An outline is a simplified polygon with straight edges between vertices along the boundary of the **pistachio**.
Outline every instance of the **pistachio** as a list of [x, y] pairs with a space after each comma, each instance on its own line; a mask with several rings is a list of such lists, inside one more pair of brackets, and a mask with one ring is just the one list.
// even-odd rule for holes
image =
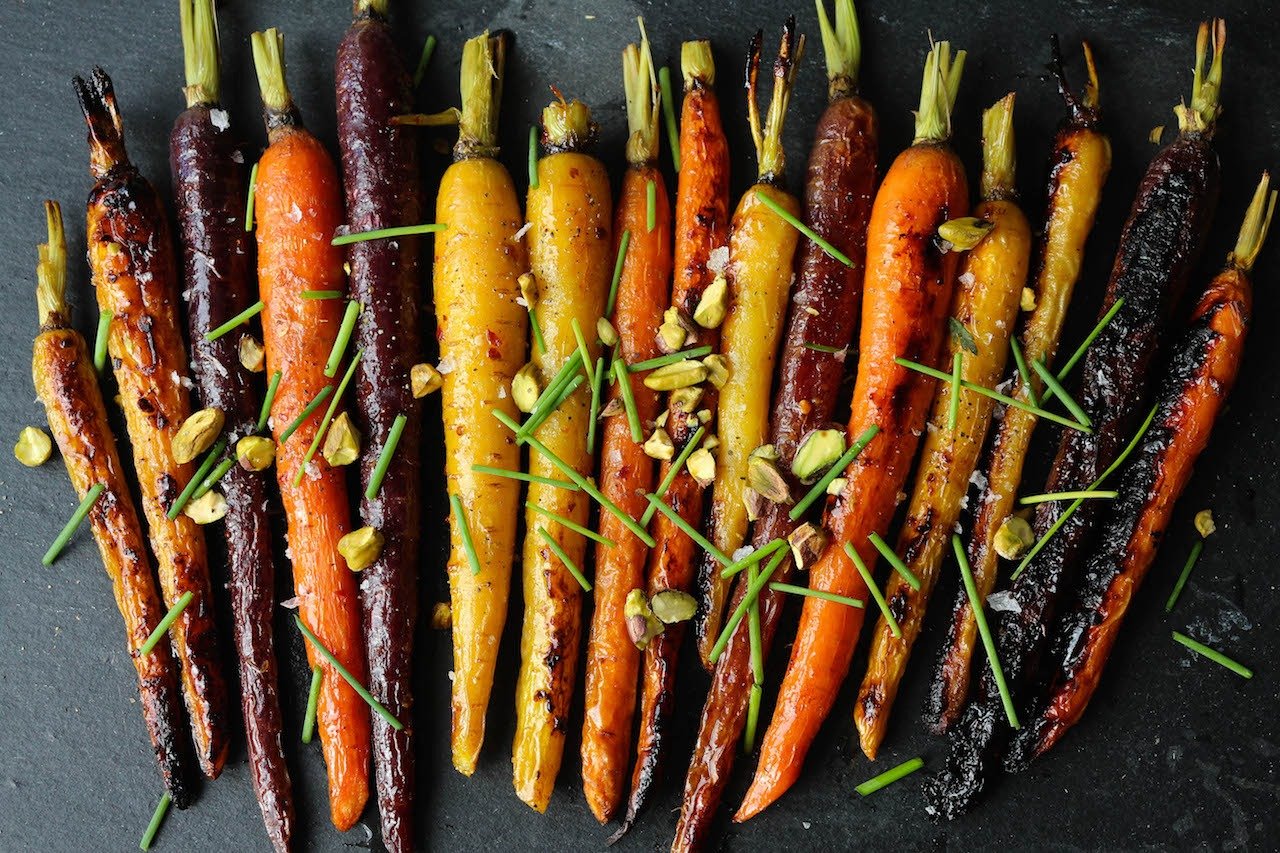
[[757, 452], [750, 456], [748, 462], [748, 485], [762, 497], [774, 503], [783, 504], [790, 504], [792, 500], [788, 484], [778, 468], [775, 460]]
[[826, 494], [830, 496], [839, 496], [844, 490], [848, 482], [846, 478], [842, 477], [835, 477], [829, 484], [826, 490]]
[[350, 571], [362, 571], [378, 559], [384, 544], [384, 537], [374, 527], [366, 526], [344, 535], [338, 542], [338, 551], [344, 558]]
[[727, 312], [728, 293], [727, 288], [727, 281], [723, 274], [717, 274], [711, 284], [706, 287], [694, 312], [694, 321], [700, 326], [707, 329], [718, 328], [724, 320]]
[[176, 462], [183, 464], [190, 462], [212, 445], [221, 431], [225, 420], [223, 413], [216, 408], [208, 408], [196, 412], [188, 417], [171, 440], [171, 451]]
[[688, 339], [688, 329], [683, 321], [677, 308], [671, 307], [664, 312], [664, 319], [658, 330], [657, 341], [660, 349], [667, 354], [676, 352], [683, 348]]
[[1194, 518], [1194, 527], [1202, 538], [1206, 538], [1216, 531], [1216, 526], [1211, 509], [1205, 509], [1198, 512]]
[[645, 453], [652, 458], [665, 461], [671, 460], [675, 454], [673, 442], [667, 432], [661, 428], [657, 428], [643, 446]]
[[703, 389], [697, 386], [690, 386], [675, 390], [670, 394], [669, 403], [671, 407], [687, 413], [694, 412], [703, 395]]
[[703, 447], [708, 450], [713, 450], [718, 447], [721, 443], [717, 435], [712, 434], [705, 437], [702, 444]]
[[742, 497], [742, 501], [747, 512], [748, 520], [754, 523], [763, 513], [765, 500], [759, 493], [749, 486], [743, 489]]
[[618, 334], [612, 323], [606, 317], [600, 317], [597, 321], [596, 326], [597, 334], [602, 344], [607, 347], [613, 347], [618, 343], [619, 339]]
[[452, 626], [452, 612], [450, 602], [440, 601], [434, 603], [430, 617], [430, 627], [435, 630], [449, 630]]
[[655, 594], [650, 600], [649, 605], [654, 615], [664, 624], [672, 624], [687, 621], [695, 615], [697, 608], [697, 600], [691, 595], [680, 590], [666, 589]]
[[521, 297], [528, 308], [532, 308], [536, 306], [539, 296], [539, 291], [537, 279], [531, 272], [526, 272], [519, 275], [517, 281]]
[[686, 466], [691, 476], [703, 487], [710, 485], [715, 480], [716, 465], [715, 458], [708, 448], [703, 447], [694, 451], [687, 459]]
[[238, 350], [239, 360], [243, 367], [252, 372], [260, 372], [264, 370], [265, 356], [262, 344], [251, 335], [244, 334], [239, 338]]
[[674, 363], [662, 366], [650, 372], [644, 379], [645, 386], [653, 390], [662, 391], [672, 391], [700, 383], [707, 378], [708, 370], [700, 362], [689, 359], [685, 359]]
[[962, 217], [943, 223], [938, 230], [938, 236], [944, 243], [944, 251], [969, 251], [976, 247], [995, 225], [989, 221], [973, 217]]
[[670, 413], [670, 409], [665, 409], [655, 418], [654, 425], [656, 427], [664, 427], [668, 419]]
[[360, 451], [360, 435], [346, 411], [333, 420], [325, 437], [322, 449], [322, 455], [331, 466], [338, 467], [350, 464], [358, 458]]
[[240, 438], [236, 445], [236, 454], [239, 464], [245, 469], [251, 471], [261, 471], [271, 466], [275, 460], [276, 446], [272, 440], [263, 436], [252, 435]]
[[1014, 515], [1006, 518], [997, 531], [994, 540], [994, 547], [999, 556], [1009, 560], [1018, 559], [1030, 548], [1034, 541], [1034, 533], [1027, 520], [1019, 516]]
[[521, 412], [528, 413], [532, 411], [541, 392], [537, 378], [537, 368], [531, 363], [527, 363], [516, 372], [511, 383], [511, 393], [516, 406]]
[[829, 537], [823, 529], [807, 521], [800, 526], [788, 536], [788, 540], [797, 570], [805, 570], [815, 562], [825, 548]]
[[198, 524], [203, 525], [215, 522], [223, 518], [229, 509], [224, 496], [215, 490], [210, 490], [200, 497], [187, 502], [183, 509], [183, 513]]
[[828, 428], [813, 430], [803, 438], [792, 461], [791, 467], [793, 474], [805, 484], [811, 483], [824, 471], [837, 461], [845, 451], [845, 435], [841, 429]]
[[1024, 286], [1021, 293], [1020, 302], [1020, 309], [1025, 312], [1029, 312], [1035, 309], [1037, 304], [1037, 300], [1035, 292], [1032, 288]]
[[729, 374], [727, 361], [722, 354], [710, 354], [702, 360], [702, 364], [707, 368], [709, 381], [717, 389], [722, 388], [727, 381]]
[[636, 588], [629, 592], [624, 605], [624, 617], [626, 621], [629, 637], [639, 650], [644, 650], [652, 638], [664, 632], [664, 625], [655, 615], [643, 590]]
[[712, 416], [711, 410], [703, 408], [697, 412], [697, 417], [700, 423], [705, 424], [710, 423]]
[[775, 445], [771, 444], [763, 444], [754, 449], [749, 455], [749, 458], [760, 458], [774, 462], [778, 461], [780, 457]]
[[443, 376], [434, 365], [424, 363], [419, 363], [412, 366], [410, 373], [412, 394], [414, 398], [422, 398], [440, 389], [443, 382]]
[[601, 410], [598, 416], [601, 420], [622, 414], [625, 410], [625, 405], [619, 397], [612, 397]]
[[17, 460], [27, 467], [36, 467], [48, 460], [51, 454], [52, 443], [48, 435], [37, 427], [27, 426], [20, 431], [17, 443], [14, 448], [14, 453]]

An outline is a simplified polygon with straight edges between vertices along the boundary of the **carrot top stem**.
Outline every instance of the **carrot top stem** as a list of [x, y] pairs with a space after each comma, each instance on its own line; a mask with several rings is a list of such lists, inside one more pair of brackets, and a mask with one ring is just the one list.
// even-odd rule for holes
[[642, 39], [640, 44], [630, 44], [623, 50], [622, 57], [628, 128], [628, 139], [626, 145], [626, 156], [628, 163], [636, 165], [651, 163], [657, 159], [659, 148], [659, 125], [661, 113], [661, 94], [653, 63], [649, 42], [642, 18], [637, 17]]
[[95, 67], [88, 79], [77, 76], [73, 78], [73, 86], [87, 124], [91, 175], [96, 178], [102, 178], [117, 166], [128, 162], [124, 139], [123, 126], [111, 79], [101, 67]]
[[1098, 76], [1092, 51], [1088, 42], [1081, 43], [1085, 61], [1087, 77], [1083, 96], [1077, 96], [1072, 90], [1065, 75], [1058, 36], [1054, 33], [1051, 37], [1051, 58], [1049, 64], [1049, 69], [1056, 81], [1059, 92], [1068, 108], [1071, 122], [1080, 127], [1094, 127], [1100, 118]]
[[66, 325], [68, 310], [65, 296], [67, 267], [65, 237], [60, 206], [56, 201], [44, 201], [47, 224], [48, 242], [38, 245], [38, 258], [36, 270], [38, 314], [42, 328]]
[[785, 154], [781, 138], [786, 113], [797, 67], [802, 56], [805, 40], [803, 35], [797, 36], [794, 17], [789, 17], [784, 26], [778, 54], [773, 66], [774, 87], [767, 115], [762, 130], [759, 113], [757, 85], [763, 33], [758, 30], [753, 38], [748, 53], [746, 80], [749, 121], [758, 159], [758, 179], [763, 182], [771, 182], [781, 177], [785, 167]]
[[251, 39], [254, 63], [269, 130], [297, 122], [296, 112], [285, 77], [284, 36], [275, 27], [262, 32], [253, 33]]
[[681, 48], [681, 69], [685, 90], [689, 91], [699, 87], [712, 87], [715, 81], [715, 64], [710, 42], [706, 40], [684, 41]]
[[946, 41], [932, 43], [925, 64], [922, 83], [920, 107], [915, 114], [915, 137], [912, 144], [945, 142], [951, 138], [951, 113], [954, 106], [963, 69], [966, 52], [961, 50], [952, 55], [950, 43]]
[[497, 137], [508, 34], [501, 32], [491, 36], [486, 30], [482, 35], [469, 39], [464, 45], [461, 66], [460, 86], [461, 92], [461, 110], [459, 114], [459, 139], [454, 149], [455, 161], [473, 158], [494, 157], [498, 154]]
[[556, 92], [558, 98], [543, 110], [542, 122], [543, 126], [543, 144], [551, 153], [562, 152], [578, 152], [590, 147], [594, 142], [598, 133], [598, 127], [592, 120], [590, 110], [586, 105], [576, 99], [567, 101]]
[[[1226, 29], [1224, 19], [1215, 19], [1212, 24], [1203, 21], [1198, 28], [1196, 51], [1196, 62], [1193, 73], [1193, 84], [1190, 107], [1181, 102], [1174, 110], [1182, 132], [1211, 136], [1215, 128], [1216, 120], [1221, 111], [1219, 98], [1222, 75], [1222, 58], [1225, 45]], [[1212, 48], [1211, 62], [1207, 74], [1204, 67], [1210, 44]]]
[[181, 0], [180, 5], [181, 32], [184, 56], [185, 84], [183, 91], [187, 106], [191, 107], [202, 104], [214, 104], [219, 101], [220, 79], [219, 37], [213, 0]]
[[835, 23], [833, 27], [826, 11], [825, 0], [815, 0], [829, 83], [829, 99], [833, 100], [853, 94], [857, 88], [861, 56], [860, 32], [853, 0], [835, 0]]
[[1277, 191], [1268, 192], [1270, 179], [1269, 173], [1264, 171], [1248, 208], [1235, 246], [1228, 258], [1228, 266], [1246, 273], [1251, 270], [1266, 238], [1276, 203]]
[[373, 15], [378, 17], [385, 18], [388, 14], [390, 4], [389, 0], [354, 0], [353, 5], [353, 17], [359, 18], [363, 15]]
[[981, 193], [984, 200], [1006, 199], [1016, 196], [1015, 182], [1016, 156], [1013, 123], [1013, 114], [1015, 94], [1010, 92], [983, 113], [983, 169], [981, 179]]

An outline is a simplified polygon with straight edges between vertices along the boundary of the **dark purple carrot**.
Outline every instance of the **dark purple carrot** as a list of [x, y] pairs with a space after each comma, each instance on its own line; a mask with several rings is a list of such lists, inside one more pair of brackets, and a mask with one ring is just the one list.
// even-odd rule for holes
[[[229, 446], [256, 431], [260, 407], [259, 392], [250, 370], [239, 358], [241, 334], [229, 333], [208, 341], [206, 335], [257, 302], [253, 238], [245, 226], [248, 171], [226, 112], [219, 104], [219, 48], [213, 0], [183, 0], [180, 6], [186, 70], [186, 110], [178, 116], [169, 141], [186, 289], [192, 365], [202, 406], [219, 410], [225, 415], [225, 438]], [[234, 464], [218, 483], [228, 505], [224, 521], [235, 641], [250, 772], [268, 836], [276, 850], [288, 850], [292, 843], [294, 819], [291, 784], [284, 754], [273, 631], [274, 575], [267, 508], [267, 490], [263, 475]]]

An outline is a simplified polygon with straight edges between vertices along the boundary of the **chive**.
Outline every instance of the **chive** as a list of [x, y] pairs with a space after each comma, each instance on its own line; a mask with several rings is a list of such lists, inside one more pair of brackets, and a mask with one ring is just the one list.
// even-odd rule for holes
[[397, 731], [403, 731], [403, 724], [392, 715], [390, 711], [377, 700], [337, 659], [322, 643], [319, 639], [306, 625], [300, 617], [295, 614], [295, 621], [303, 634], [317, 651], [368, 705], [382, 717]]
[[383, 448], [379, 456], [365, 493], [366, 499], [371, 500], [375, 498], [385, 477], [391, 461], [407, 423], [407, 416], [402, 413], [397, 415], [394, 420]]
[[712, 350], [711, 346], [707, 345], [675, 352], [636, 363], [628, 366], [629, 372], [633, 373], [642, 372], [654, 369], [686, 359], [698, 359], [711, 354]]
[[546, 343], [538, 320], [536, 307], [530, 304], [528, 311], [531, 327], [533, 333], [534, 341], [538, 352], [546, 353]]
[[[975, 392], [1008, 406], [1025, 411], [1047, 420], [1084, 432], [1092, 432], [1090, 427], [1017, 399], [1012, 398], [988, 388], [963, 379], [960, 384], [964, 389]], [[943, 381], [951, 381], [951, 374], [901, 357], [895, 357], [895, 362], [899, 365]]]
[[536, 124], [530, 127], [529, 138], [528, 163], [528, 169], [529, 187], [535, 189], [539, 187], [537, 166], [538, 162], [538, 127]]
[[656, 226], [656, 184], [654, 180], [649, 180], [646, 185], [646, 224], [647, 232], [652, 233]]
[[730, 638], [741, 622], [751, 604], [756, 600], [774, 572], [787, 556], [787, 551], [784, 549], [776, 552], [763, 571], [755, 578], [754, 582], [749, 582], [745, 593], [722, 630], [708, 657], [712, 665], [719, 660]]
[[617, 546], [614, 541], [562, 515], [526, 500], [525, 506], [536, 513], [553, 520], [568, 529], [605, 546], [611, 548]]
[[347, 303], [341, 324], [324, 368], [323, 375], [332, 379], [336, 374], [349, 342], [357, 320], [362, 310], [362, 306], [359, 302], [352, 300]]
[[1246, 679], [1251, 679], [1253, 675], [1252, 670], [1221, 653], [1177, 631], [1172, 632], [1173, 639], [1193, 651], [1226, 668]]
[[546, 418], [566, 399], [565, 388], [574, 382], [581, 364], [581, 353], [576, 350], [566, 362], [536, 400], [533, 408], [517, 433], [517, 441], [521, 443], [526, 435], [535, 431]]
[[760, 684], [754, 683], [750, 686], [748, 711], [744, 733], [744, 752], [749, 753], [753, 751], [755, 737], [758, 721], [762, 696], [762, 688]]
[[93, 485], [86, 493], [71, 517], [45, 553], [42, 559], [42, 564], [46, 566], [52, 565], [77, 529], [94, 505], [105, 488], [103, 484], [99, 483]]
[[333, 391], [333, 385], [326, 385], [316, 395], [280, 435], [277, 441], [278, 445], [283, 445], [318, 408]]
[[164, 792], [161, 797], [150, 821], [139, 843], [139, 849], [146, 851], [150, 849], [167, 814], [171, 801], [170, 793]]
[[1190, 575], [1200, 556], [1204, 546], [1204, 539], [1197, 539], [1193, 545], [1190, 553], [1167, 601], [1165, 607], [1165, 613], [1171, 612], [1177, 601]]
[[[750, 603], [747, 616], [750, 663], [752, 674], [752, 684], [748, 702], [754, 701], [756, 705], [755, 720], [749, 719], [745, 734], [744, 746], [748, 752], [753, 751], [759, 710], [759, 699], [750, 699], [761, 694], [764, 677], [764, 665], [758, 597]], [[757, 567], [753, 564], [748, 569], [748, 584], [758, 579]]]
[[338, 290], [305, 290], [301, 292], [301, 297], [306, 300], [325, 300], [341, 298], [342, 292]]
[[239, 326], [247, 322], [262, 311], [264, 307], [264, 302], [260, 300], [239, 313], [223, 324], [208, 332], [204, 336], [206, 341], [214, 341]]
[[256, 187], [256, 182], [258, 171], [258, 164], [256, 161], [251, 168], [246, 204], [244, 228], [246, 232], [251, 232], [254, 228]]
[[969, 604], [979, 631], [992, 672], [997, 685], [1007, 719], [1012, 728], [1016, 729], [1020, 727], [1013, 701], [998, 655], [997, 648], [985, 615], [985, 605], [978, 593], [971, 569], [960, 536], [952, 535], [952, 545], [961, 573]]
[[96, 371], [101, 373], [105, 370], [108, 354], [108, 343], [110, 323], [113, 316], [112, 312], [104, 310], [100, 312], [95, 341], [93, 362]]
[[278, 370], [273, 373], [269, 383], [256, 426], [256, 432], [261, 432], [267, 427], [273, 403], [277, 393], [280, 382], [282, 378], [282, 372]]
[[1118, 492], [1113, 490], [1080, 490], [1054, 493], [1037, 494], [1024, 497], [1019, 500], [1019, 505], [1029, 505], [1061, 500], [1082, 499], [1113, 499], [1118, 496]]
[[217, 463], [226, 447], [226, 438], [220, 438], [208, 452], [187, 484], [166, 513], [166, 517], [170, 520], [176, 519], [184, 507], [194, 496], [205, 478]]
[[658, 70], [662, 105], [674, 170], [679, 173], [681, 158], [679, 129], [676, 118], [671, 81], [670, 69], [665, 66]]
[[301, 741], [305, 744], [312, 743], [319, 695], [323, 677], [323, 669], [317, 666], [312, 669], [312, 676], [301, 736]]
[[915, 757], [856, 786], [855, 791], [862, 796], [867, 796], [884, 788], [919, 770], [924, 764], [923, 758]]
[[861, 557], [851, 543], [845, 541], [843, 548], [847, 556], [851, 559], [890, 628], [892, 634], [896, 639], [902, 636], [900, 626], [888, 606], [881, 591]]
[[785, 209], [761, 189], [757, 189], [754, 194], [763, 204], [823, 250], [826, 254], [848, 267], [852, 267], [853, 263], [848, 257]]
[[546, 542], [553, 552], [560, 560], [565, 568], [577, 581], [584, 591], [588, 592], [592, 591], [592, 586], [575, 563], [555, 539], [548, 533], [544, 527], [538, 526], [537, 531], [541, 538]]
[[222, 478], [238, 460], [233, 456], [223, 460], [201, 483], [192, 496], [192, 500], [198, 499], [211, 490]]
[[960, 392], [961, 372], [963, 357], [962, 353], [958, 351], [953, 356], [953, 368], [950, 381], [950, 393], [948, 419], [948, 429], [953, 432], [957, 426]]
[[471, 572], [473, 577], [480, 575], [481, 567], [461, 500], [458, 495], [454, 494], [449, 497], [451, 507], [458, 523], [459, 533]]
[[1110, 308], [1056, 375], [1059, 380], [1063, 380], [1068, 375], [1075, 365], [1083, 356], [1088, 348], [1102, 331], [1112, 320], [1124, 304], [1124, 298], [1120, 297]]
[[1083, 409], [1070, 395], [1057, 379], [1041, 361], [1033, 360], [1031, 366], [1041, 377], [1049, 391], [1056, 396], [1077, 420], [1081, 424], [1092, 427], [1092, 423]]
[[1010, 336], [1010, 344], [1017, 370], [1021, 380], [1022, 387], [1025, 391], [1029, 402], [1033, 405], [1039, 405], [1024, 355], [1023, 351], [1017, 340], [1017, 336]]
[[[556, 455], [532, 434], [525, 439], [528, 443], [573, 482], [622, 522], [624, 526], [646, 545], [652, 548], [656, 544], [652, 537], [629, 515], [602, 493], [589, 481]], [[491, 414], [514, 433], [520, 428], [509, 416], [498, 410], [491, 410]]]
[[139, 655], [149, 655], [168, 630], [190, 603], [193, 597], [193, 591], [184, 592], [158, 623], [146, 640], [139, 649]]
[[920, 591], [921, 583], [919, 579], [898, 556], [896, 553], [878, 533], [873, 532], [869, 534], [869, 540], [879, 553], [886, 561], [907, 583], [913, 590]]
[[844, 348], [808, 342], [804, 342], [802, 345], [806, 348], [818, 352], [830, 354], [839, 354]]
[[328, 407], [314, 436], [312, 441], [304, 455], [292, 484], [296, 487], [300, 484], [307, 467], [313, 459], [323, 440], [341, 402], [345, 391], [362, 357], [363, 351], [357, 350], [331, 399]]
[[[669, 467], [655, 494], [659, 499], [664, 498], [678, 474], [682, 470], [690, 455], [694, 452], [705, 433], [705, 425], [700, 425]], [[641, 518], [640, 524], [647, 527], [657, 509], [655, 505], [651, 503], [646, 509]]]
[[820, 599], [860, 609], [864, 607], [864, 602], [854, 598], [814, 589], [785, 583], [774, 582], [769, 584], [770, 589], [780, 592]]
[[571, 482], [489, 466], [475, 464], [471, 466], [471, 470], [476, 473], [480, 473], [533, 483], [539, 483], [571, 491], [579, 491], [578, 486]]
[[619, 384], [620, 394], [623, 400], [625, 409], [629, 424], [632, 438], [635, 443], [642, 443], [644, 439], [640, 420], [629, 375], [625, 363], [620, 360], [613, 362], [614, 374]]
[[413, 78], [413, 85], [415, 89], [420, 85], [436, 46], [437, 40], [434, 35], [428, 35], [425, 41]]
[[842, 474], [879, 431], [878, 425], [870, 425], [859, 437], [813, 486], [810, 490], [789, 512], [789, 518], [793, 521], [798, 520], [820, 496], [825, 494], [832, 481]]
[[594, 453], [601, 389], [604, 377], [604, 357], [602, 356], [596, 360], [595, 379], [591, 385], [591, 391], [587, 437], [587, 450], [588, 454]]
[[594, 383], [595, 379], [595, 374], [594, 363], [592, 359], [577, 317], [571, 318], [571, 329], [577, 345], [588, 381]]
[[713, 556], [717, 561], [726, 566], [734, 562], [709, 540], [687, 522], [673, 509], [654, 495], [650, 493], [645, 495], [647, 500], [705, 551]]
[[787, 539], [777, 538], [753, 551], [739, 560], [732, 563], [721, 570], [721, 578], [728, 578], [733, 576], [748, 567], [763, 561], [766, 557], [770, 556], [780, 548], [788, 546]]
[[585, 381], [585, 375], [578, 374], [561, 390], [551, 405], [544, 411], [535, 416], [529, 418], [521, 427], [525, 434], [516, 436], [518, 443], [523, 443], [542, 426], [542, 425]]
[[341, 246], [363, 241], [421, 234], [434, 233], [445, 230], [448, 225], [441, 223], [424, 224], [392, 227], [360, 232], [337, 235], [331, 241], [332, 246]]
[[631, 236], [629, 229], [626, 229], [620, 238], [615, 266], [607, 299], [605, 317], [612, 317], [616, 306], [617, 295], [620, 279], [622, 274]]

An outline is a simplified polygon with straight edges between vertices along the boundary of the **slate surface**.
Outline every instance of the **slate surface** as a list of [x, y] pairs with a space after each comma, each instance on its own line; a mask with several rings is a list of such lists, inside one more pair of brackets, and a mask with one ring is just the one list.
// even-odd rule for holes
[[[1238, 389], [1176, 515], [1164, 550], [1139, 598], [1090, 713], [1054, 754], [1018, 779], [1001, 779], [979, 810], [947, 827], [931, 823], [922, 812], [918, 776], [862, 801], [853, 785], [914, 754], [936, 763], [942, 751], [917, 722], [928, 672], [940, 639], [938, 612], [930, 619], [879, 766], [868, 765], [850, 739], [853, 684], [847, 686], [811, 755], [803, 778], [782, 802], [746, 827], [722, 828], [729, 849], [1262, 849], [1274, 846], [1278, 759], [1275, 590], [1278, 389], [1272, 377], [1280, 345], [1269, 324], [1280, 305], [1273, 285], [1280, 259], [1272, 246], [1260, 260], [1255, 331]], [[1060, 32], [1080, 78], [1076, 41], [1088, 36], [1096, 47], [1115, 164], [1065, 340], [1077, 341], [1092, 322], [1122, 221], [1158, 124], [1175, 125], [1170, 108], [1189, 92], [1194, 25], [1208, 11], [1227, 15], [1230, 28], [1222, 129], [1223, 196], [1204, 272], [1222, 261], [1260, 169], [1280, 163], [1280, 110], [1274, 99], [1280, 74], [1273, 52], [1280, 25], [1261, 2], [1224, 0], [1207, 8], [1191, 2], [867, 2], [861, 8], [865, 40], [864, 91], [881, 110], [883, 162], [908, 143], [927, 29], [971, 51], [956, 117], [957, 145], [976, 176], [979, 110], [1011, 88], [1016, 91], [1021, 187], [1032, 217], [1041, 210], [1045, 155], [1061, 107], [1043, 72], [1050, 32]], [[75, 504], [59, 460], [28, 471], [0, 452], [0, 533], [6, 550], [0, 575], [0, 850], [133, 850], [160, 793], [107, 580], [83, 531], [53, 569], [38, 559]], [[81, 203], [88, 189], [83, 127], [68, 80], [99, 62], [115, 77], [133, 157], [162, 190], [168, 188], [167, 135], [182, 100], [176, 3], [151, 0], [76, 3], [27, 0], [0, 5], [0, 58], [7, 94], [0, 102], [0, 344], [0, 430], [10, 444], [23, 424], [44, 424], [32, 391], [27, 355], [34, 328], [33, 247], [44, 235], [39, 200], [58, 198], [67, 210], [76, 323], [91, 335], [95, 313], [84, 275]], [[503, 109], [507, 163], [523, 185], [526, 132], [553, 84], [592, 105], [603, 127], [602, 152], [617, 175], [625, 127], [617, 51], [635, 37], [634, 16], [644, 14], [659, 62], [677, 61], [679, 40], [697, 35], [714, 39], [727, 126], [734, 142], [735, 193], [754, 175], [740, 86], [742, 50], [757, 25], [774, 45], [786, 7], [757, 0], [735, 3], [526, 0], [522, 2], [396, 3], [403, 48], [415, 57], [426, 32], [441, 40], [420, 97], [431, 110], [455, 102], [461, 40], [489, 26], [518, 33]], [[549, 814], [537, 817], [511, 795], [509, 750], [519, 604], [514, 604], [491, 716], [491, 733], [478, 772], [470, 781], [451, 771], [446, 753], [448, 637], [423, 629], [420, 642], [421, 844], [434, 850], [600, 849], [609, 831], [596, 826], [581, 798], [575, 734]], [[247, 42], [249, 31], [278, 24], [288, 36], [289, 81], [310, 126], [333, 146], [333, 51], [348, 20], [345, 1], [224, 2], [221, 17], [228, 107], [248, 139], [263, 140]], [[266, 849], [240, 746], [221, 781], [205, 786], [195, 808], [169, 816], [158, 850]], [[666, 849], [706, 678], [689, 668], [670, 753], [675, 769], [623, 849]], [[291, 750], [304, 847], [328, 851], [370, 846], [378, 819], [371, 805], [364, 824], [342, 837], [329, 825], [319, 750]], [[797, 2], [801, 28], [813, 37], [793, 99], [785, 140], [797, 176], [825, 93], [814, 9]], [[1161, 604], [1192, 541], [1191, 516], [1211, 506], [1220, 525], [1174, 615], [1164, 616]], [[422, 570], [424, 603], [443, 598], [444, 512], [436, 484]], [[284, 645], [290, 745], [295, 745], [306, 690], [300, 643], [291, 631]], [[1169, 629], [1182, 629], [1256, 667], [1250, 683], [1174, 645]], [[747, 781], [738, 772], [727, 798], [736, 803]], [[949, 601], [956, 582], [950, 569], [938, 597]], [[446, 164], [438, 155], [427, 166], [432, 183]], [[776, 680], [785, 650], [769, 664]]]

